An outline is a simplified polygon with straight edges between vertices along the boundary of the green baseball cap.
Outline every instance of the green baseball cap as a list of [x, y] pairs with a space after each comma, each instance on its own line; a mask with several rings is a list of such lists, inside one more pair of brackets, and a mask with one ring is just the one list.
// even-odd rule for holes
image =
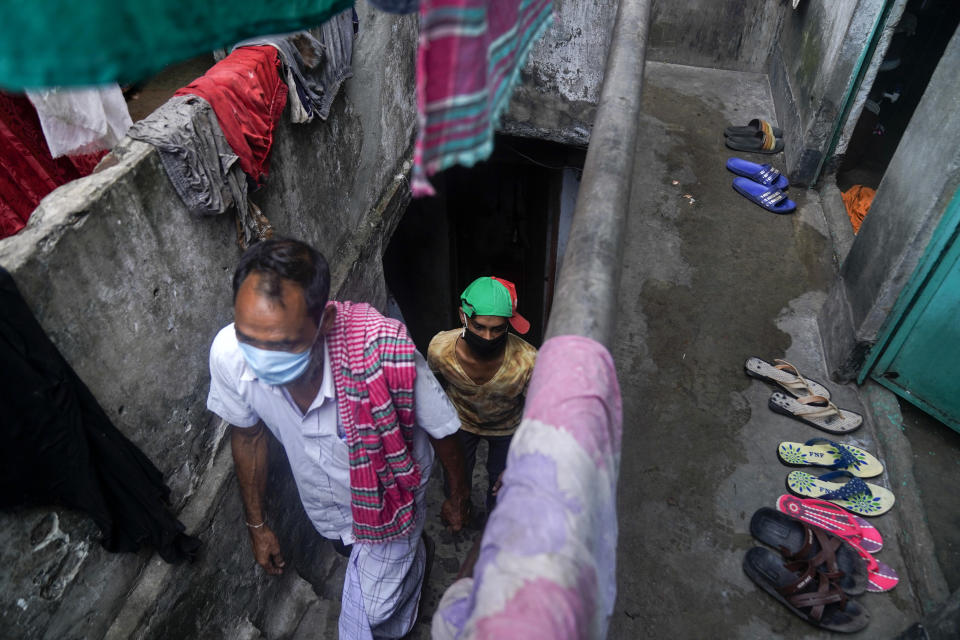
[[511, 282], [492, 276], [485, 276], [476, 279], [461, 293], [461, 308], [468, 317], [476, 315], [483, 315], [507, 317], [512, 327], [520, 334], [527, 334], [531, 324], [516, 311], [517, 303], [517, 297], [515, 285]]

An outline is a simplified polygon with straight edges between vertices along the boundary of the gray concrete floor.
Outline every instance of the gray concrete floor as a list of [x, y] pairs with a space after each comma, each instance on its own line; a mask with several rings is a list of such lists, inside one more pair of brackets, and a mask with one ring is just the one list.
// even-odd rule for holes
[[[818, 194], [804, 189], [791, 192], [799, 207], [796, 215], [772, 215], [734, 193], [724, 162], [734, 153], [724, 148], [721, 133], [725, 124], [774, 115], [766, 76], [654, 63], [647, 64], [642, 121], [620, 291], [619, 341], [614, 349], [623, 393], [625, 417], [619, 500], [618, 600], [608, 635], [611, 639], [664, 638], [822, 638], [831, 635], [803, 622], [755, 586], [741, 571], [743, 554], [754, 544], [747, 526], [754, 510], [775, 505], [789, 470], [775, 456], [779, 441], [800, 441], [826, 434], [770, 411], [766, 403], [773, 389], [744, 375], [743, 360], [754, 355], [770, 360], [782, 356], [830, 387], [838, 406], [865, 414], [866, 425], [843, 440], [869, 448], [885, 459], [869, 405], [857, 387], [831, 384], [825, 374], [816, 316], [834, 276], [836, 260]], [[903, 419], [892, 427], [910, 440], [917, 469], [917, 488], [925, 496], [940, 564], [953, 566], [946, 574], [952, 590], [956, 589], [960, 531], [945, 482], [960, 482], [960, 434], [939, 432], [933, 420], [905, 409]], [[886, 538], [879, 558], [901, 573], [901, 584], [890, 593], [859, 596], [871, 615], [871, 624], [858, 638], [892, 638], [921, 616], [921, 600], [904, 557], [911, 524], [897, 507], [873, 521]], [[426, 531], [437, 544], [431, 576], [424, 588], [420, 619], [410, 638], [428, 640], [430, 618], [481, 530], [482, 522], [453, 535], [439, 523], [440, 477], [431, 484]], [[473, 504], [481, 505], [486, 481], [481, 450], [474, 476]], [[897, 406], [893, 395], [874, 384], [872, 391]], [[752, 157], [783, 168], [783, 157]], [[891, 486], [887, 474], [871, 481]]]
[[[731, 189], [732, 175], [724, 169], [725, 158], [734, 155], [784, 168], [782, 155], [760, 157], [731, 152], [723, 146], [723, 126], [773, 114], [773, 104], [766, 76], [651, 63], [645, 75], [644, 102], [620, 294], [619, 342], [614, 350], [623, 391], [625, 416], [619, 503], [618, 600], [610, 631], [610, 638], [812, 638], [830, 635], [805, 623], [755, 586], [741, 571], [743, 555], [755, 543], [748, 532], [749, 519], [757, 508], [775, 505], [789, 470], [778, 461], [775, 448], [781, 440], [800, 441], [825, 434], [767, 409], [771, 387], [746, 377], [742, 367], [746, 357], [786, 358], [814, 378], [827, 383], [838, 406], [865, 414], [856, 387], [828, 384], [815, 317], [835, 274], [834, 258], [824, 217], [816, 191], [790, 190], [799, 210], [791, 216], [776, 216], [747, 201]], [[860, 638], [892, 637], [921, 615], [910, 580], [904, 579], [892, 592], [859, 596], [872, 621]], [[905, 576], [907, 572], [895, 532], [901, 527], [897, 509], [873, 521], [887, 540], [879, 557]], [[843, 439], [879, 451], [872, 423]]]

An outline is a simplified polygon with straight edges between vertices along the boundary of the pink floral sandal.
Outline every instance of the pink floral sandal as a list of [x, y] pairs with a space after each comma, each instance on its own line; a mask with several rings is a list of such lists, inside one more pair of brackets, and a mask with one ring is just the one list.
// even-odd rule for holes
[[882, 536], [876, 528], [864, 519], [830, 502], [814, 499], [806, 499], [784, 494], [777, 500], [777, 509], [791, 516], [840, 536], [861, 547], [869, 553], [879, 552], [883, 546]]

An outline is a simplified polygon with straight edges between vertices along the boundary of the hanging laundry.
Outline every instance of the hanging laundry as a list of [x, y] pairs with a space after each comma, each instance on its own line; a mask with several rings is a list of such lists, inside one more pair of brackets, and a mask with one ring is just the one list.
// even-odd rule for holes
[[59, 86], [86, 86], [114, 82], [125, 84], [142, 80], [172, 63], [191, 58], [258, 34], [291, 32], [320, 25], [336, 14], [354, 5], [353, 0], [286, 0], [282, 2], [264, 2], [260, 0], [234, 0], [230, 2], [198, 2], [194, 0], [141, 0], [131, 3], [114, 0], [86, 0], [82, 2], [65, 2], [61, 0], [35, 0], [31, 2], [4, 2], [3, 18], [0, 22], [0, 87], [12, 89]]
[[470, 166], [487, 158], [492, 151], [494, 129], [509, 100], [531, 47], [542, 34], [552, 19], [552, 1], [546, 0], [420, 0], [421, 27], [417, 59], [417, 97], [419, 125], [414, 157], [413, 196], [434, 195], [426, 177], [455, 164]]
[[352, 16], [354, 11], [350, 9], [335, 16], [318, 28], [320, 41], [312, 33], [304, 31], [288, 34], [262, 36], [242, 41], [233, 46], [233, 50], [243, 47], [269, 44], [278, 50], [283, 60], [285, 76], [288, 89], [291, 121], [295, 123], [310, 122], [315, 116], [325, 120], [342, 83], [353, 75], [351, 69], [354, 34]]
[[368, 0], [369, 4], [382, 11], [395, 14], [404, 14], [416, 12], [419, 6], [419, 0]]
[[105, 153], [54, 159], [47, 147], [35, 109], [25, 96], [0, 93], [0, 238], [8, 237], [20, 231], [26, 224], [30, 216], [43, 197], [62, 184], [91, 173], [99, 160]]
[[119, 86], [115, 83], [94, 88], [82, 89], [45, 89], [25, 92], [37, 111], [48, 147], [54, 158], [69, 155], [81, 155], [110, 149], [121, 140], [132, 124], [126, 102]]
[[272, 235], [272, 227], [256, 206], [248, 200], [247, 179], [239, 165], [239, 158], [233, 151], [223, 134], [213, 109], [206, 100], [194, 95], [183, 95], [173, 97], [154, 111], [151, 115], [135, 124], [128, 133], [128, 137], [152, 144], [157, 149], [166, 174], [188, 210], [197, 215], [215, 215], [225, 213], [231, 206], [235, 206], [238, 231], [238, 244], [243, 250], [254, 241], [266, 239]]
[[191, 212], [198, 215], [214, 215], [223, 213], [235, 203], [238, 209], [246, 210], [247, 188], [246, 178], [239, 166], [239, 158], [233, 151], [223, 134], [215, 114], [207, 101], [195, 95], [180, 95], [170, 99], [146, 118], [136, 123], [128, 132], [129, 137], [149, 143], [156, 147], [167, 175], [182, 201]]
[[273, 140], [273, 133], [287, 100], [287, 88], [279, 74], [281, 63], [278, 50], [271, 46], [256, 46], [237, 49], [187, 86], [178, 90], [174, 95], [196, 95], [206, 100], [213, 108], [223, 134], [239, 160], [240, 167], [257, 185], [261, 184], [268, 171], [268, 156]]
[[872, 188], [861, 185], [854, 185], [846, 191], [842, 193], [842, 198], [855, 235], [858, 233], [864, 219], [869, 211], [876, 192]]
[[0, 409], [3, 415], [4, 446], [0, 455], [0, 507], [59, 504], [86, 512], [101, 529], [103, 546], [109, 551], [137, 551], [144, 542], [151, 544], [165, 561], [173, 563], [193, 558], [201, 543], [197, 538], [184, 534], [184, 527], [168, 509], [169, 488], [163, 483], [163, 475], [142, 452], [113, 425], [99, 404], [44, 332], [25, 303], [9, 273], [0, 266], [0, 362]]
[[242, 47], [262, 45], [269, 45], [277, 49], [281, 56], [288, 90], [288, 98], [287, 103], [290, 107], [291, 122], [302, 123], [311, 121], [319, 107], [324, 90], [311, 72], [322, 63], [325, 56], [323, 44], [308, 32], [298, 32], [293, 34], [269, 35], [245, 40], [234, 45], [232, 51]]
[[326, 59], [321, 72], [321, 84], [324, 89], [318, 115], [322, 120], [326, 119], [342, 84], [348, 79], [353, 77], [352, 66], [352, 58], [353, 46], [356, 32], [354, 20], [355, 12], [351, 9], [339, 14], [334, 18], [320, 26], [320, 39], [326, 50]]

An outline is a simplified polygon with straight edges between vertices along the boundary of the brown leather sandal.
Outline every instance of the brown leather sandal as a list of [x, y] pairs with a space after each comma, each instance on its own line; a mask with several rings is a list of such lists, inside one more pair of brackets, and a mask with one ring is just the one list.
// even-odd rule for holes
[[860, 595], [866, 590], [869, 577], [865, 561], [853, 547], [839, 537], [771, 508], [761, 508], [751, 517], [750, 532], [759, 541], [779, 550], [786, 560], [807, 562], [835, 582], [847, 595]]
[[850, 598], [829, 578], [828, 574], [817, 570], [812, 563], [802, 561], [786, 562], [774, 552], [762, 547], [754, 547], [747, 552], [743, 564], [744, 573], [760, 587], [801, 618], [814, 625], [834, 632], [851, 633], [862, 630], [869, 624], [869, 615], [864, 607]]

